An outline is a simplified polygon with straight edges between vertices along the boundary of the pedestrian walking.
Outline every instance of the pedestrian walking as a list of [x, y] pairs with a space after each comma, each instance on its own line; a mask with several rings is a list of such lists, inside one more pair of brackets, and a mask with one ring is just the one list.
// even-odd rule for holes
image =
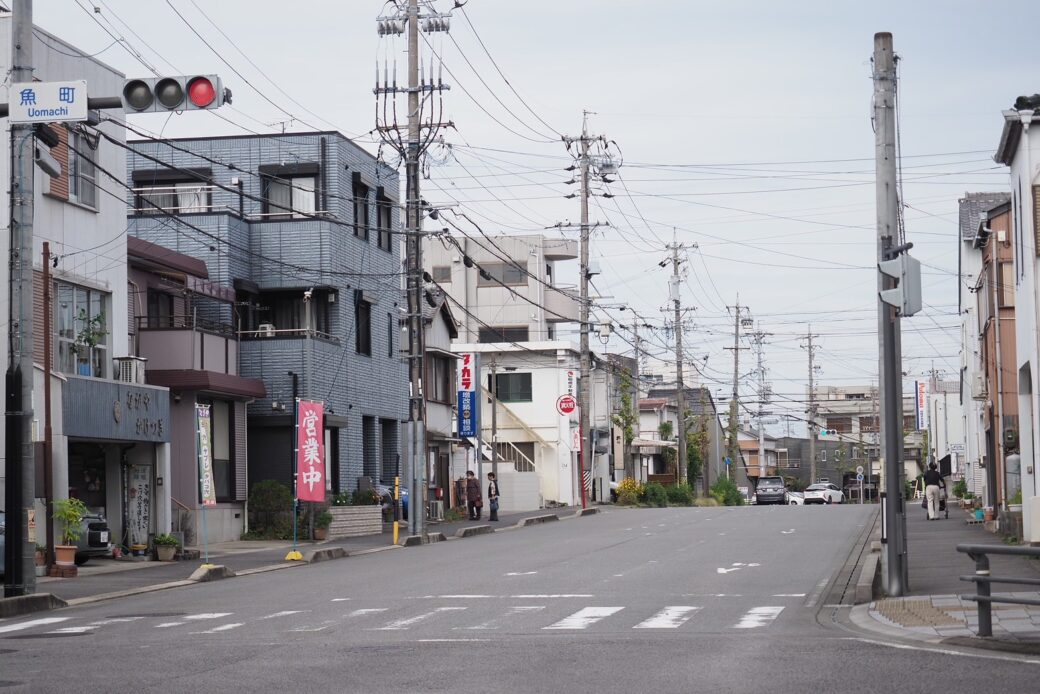
[[488, 488], [489, 510], [489, 521], [498, 521], [499, 499], [499, 487], [495, 473], [489, 472], [487, 476], [489, 480]]
[[937, 470], [937, 464], [932, 462], [924, 475], [926, 505], [929, 520], [938, 519], [939, 506], [940, 500], [940, 486], [945, 490], [945, 481]]
[[467, 471], [466, 476], [466, 496], [470, 520], [480, 520], [482, 511], [483, 503], [481, 486], [480, 482], [476, 477], [474, 471]]

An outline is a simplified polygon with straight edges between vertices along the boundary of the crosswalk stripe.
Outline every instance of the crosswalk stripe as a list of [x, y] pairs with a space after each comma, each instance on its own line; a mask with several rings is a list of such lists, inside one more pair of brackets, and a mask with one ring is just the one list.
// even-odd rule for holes
[[169, 622], [161, 623], [155, 626], [155, 628], [169, 628], [183, 625], [186, 622], [182, 622]]
[[226, 612], [217, 612], [215, 613], [202, 613], [184, 616], [183, 620], [201, 620], [216, 619], [232, 615], [232, 613]]
[[768, 625], [777, 618], [784, 609], [784, 606], [764, 606], [762, 607], [755, 607], [748, 611], [734, 627], [735, 628], [746, 629], [762, 627]]
[[227, 631], [243, 626], [244, 623], [231, 623], [227, 624], [221, 625], [205, 631], [197, 632], [193, 632], [193, 634], [212, 634]]
[[477, 625], [464, 628], [468, 630], [487, 630], [498, 629], [504, 621], [510, 617], [522, 614], [535, 612], [545, 609], [545, 606], [512, 606], [505, 615], [499, 616]]
[[693, 614], [701, 607], [693, 606], [668, 606], [653, 616], [638, 624], [632, 628], [641, 629], [672, 629], [680, 627], [693, 616]]
[[591, 625], [624, 609], [623, 607], [586, 607], [563, 619], [549, 626], [542, 628], [546, 630], [579, 630], [588, 628]]
[[426, 620], [438, 614], [451, 611], [460, 611], [468, 608], [460, 606], [451, 606], [449, 607], [439, 607], [432, 611], [421, 614], [414, 617], [392, 621], [377, 630], [402, 630], [407, 629], [415, 624]]
[[273, 619], [288, 616], [299, 614], [303, 611], [295, 610], [288, 610], [274, 613], [262, 617], [259, 619], [264, 620]]
[[86, 625], [88, 626], [66, 627], [47, 632], [49, 634], [54, 634], [91, 633], [97, 629], [97, 625]]
[[387, 611], [389, 608], [367, 608], [363, 609], [358, 609], [351, 612], [346, 616], [351, 617], [363, 616], [371, 614], [375, 614]]
[[51, 617], [47, 618], [42, 618], [20, 623], [0, 626], [0, 633], [8, 633], [32, 628], [37, 626], [41, 626], [63, 622], [69, 619], [64, 617]]

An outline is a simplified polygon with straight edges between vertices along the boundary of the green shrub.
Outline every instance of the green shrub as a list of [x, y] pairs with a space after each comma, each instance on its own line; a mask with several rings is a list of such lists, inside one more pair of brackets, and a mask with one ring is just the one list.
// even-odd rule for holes
[[351, 499], [351, 505], [380, 505], [382, 500], [378, 492], [373, 489], [363, 490], [360, 489], [353, 492]]
[[668, 504], [668, 496], [664, 486], [659, 483], [651, 482], [645, 486], [645, 501], [648, 505], [656, 507], [666, 507]]
[[285, 485], [273, 480], [264, 480], [253, 485], [248, 501], [250, 531], [244, 539], [292, 539], [292, 523], [293, 501], [291, 490]]
[[688, 506], [692, 504], [694, 499], [694, 493], [690, 485], [686, 483], [671, 485], [665, 488], [667, 500], [669, 505], [673, 505]]
[[956, 497], [961, 498], [966, 498], [967, 490], [967, 485], [965, 480], [959, 480], [954, 484], [952, 488], [952, 492]]
[[719, 501], [712, 497], [702, 497], [694, 500], [694, 506], [699, 507], [716, 507], [720, 506]]
[[711, 495], [720, 505], [733, 506], [739, 506], [744, 504], [744, 498], [735, 484], [732, 480], [725, 478], [720, 478], [711, 486]]
[[76, 498], [59, 499], [53, 503], [54, 510], [53, 517], [57, 522], [61, 543], [67, 546], [75, 545], [82, 535], [81, 521], [83, 517], [87, 512], [87, 508], [83, 502]]
[[639, 504], [639, 492], [633, 489], [623, 489], [618, 491], [617, 502], [620, 505], [633, 506]]

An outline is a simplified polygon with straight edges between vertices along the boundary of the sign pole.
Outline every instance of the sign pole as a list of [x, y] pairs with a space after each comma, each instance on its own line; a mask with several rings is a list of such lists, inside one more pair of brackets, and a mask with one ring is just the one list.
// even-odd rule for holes
[[[299, 424], [298, 420], [299, 404], [299, 399], [294, 392], [293, 405], [293, 461], [292, 465], [293, 493], [292, 517], [293, 521], [293, 542], [291, 551], [286, 556], [287, 561], [302, 560], [302, 555], [298, 549], [298, 520], [299, 498], [298, 464], [297, 464], [299, 448]], [[293, 373], [294, 391], [296, 390], [297, 376]]]
[[209, 405], [196, 404], [195, 409], [196, 414], [197, 430], [196, 444], [201, 486], [201, 501], [202, 505], [201, 520], [203, 540], [204, 566], [210, 565], [208, 550], [207, 508], [216, 504], [215, 484], [213, 474], [211, 440], [211, 411]]

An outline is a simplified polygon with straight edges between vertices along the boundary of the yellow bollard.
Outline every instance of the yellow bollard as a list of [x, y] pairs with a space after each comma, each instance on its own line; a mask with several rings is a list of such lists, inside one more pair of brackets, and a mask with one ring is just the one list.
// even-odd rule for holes
[[397, 545], [398, 541], [399, 527], [399, 521], [397, 517], [399, 512], [400, 482], [399, 476], [395, 476], [394, 481], [394, 509], [393, 532], [393, 544]]

